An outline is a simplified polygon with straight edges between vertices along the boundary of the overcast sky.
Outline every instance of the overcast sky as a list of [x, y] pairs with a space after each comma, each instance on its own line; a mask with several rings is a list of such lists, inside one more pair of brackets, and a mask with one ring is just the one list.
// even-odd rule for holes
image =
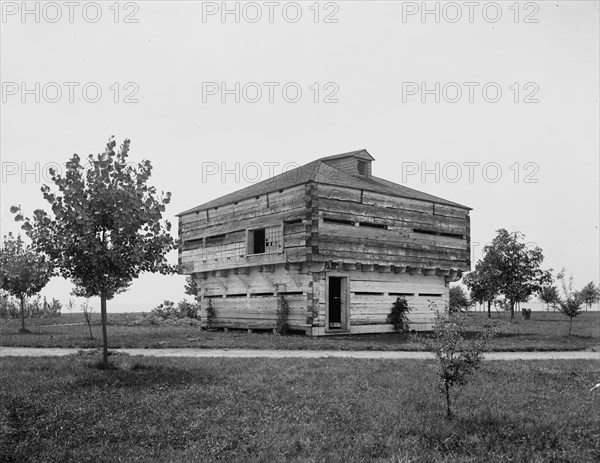
[[[375, 159], [372, 174], [469, 206], [471, 211], [472, 261], [477, 261], [499, 227], [521, 232], [544, 249], [545, 266], [573, 272], [577, 287], [599, 278], [599, 3], [595, 1], [469, 3], [366, 1], [308, 2], [227, 2], [190, 2], [142, 1], [138, 2], [27, 2], [2, 2], [1, 43], [1, 232], [18, 231], [8, 208], [20, 203], [26, 215], [46, 205], [39, 190], [48, 177], [47, 166], [63, 165], [74, 152], [82, 156], [102, 151], [109, 136], [132, 139], [131, 160], [150, 159], [155, 167], [150, 183], [174, 195], [166, 214], [176, 226], [174, 214], [319, 157], [365, 148]], [[181, 300], [185, 278], [144, 275], [126, 293], [109, 302], [109, 311], [149, 310], [164, 299]], [[66, 302], [71, 284], [55, 278], [42, 293]]]

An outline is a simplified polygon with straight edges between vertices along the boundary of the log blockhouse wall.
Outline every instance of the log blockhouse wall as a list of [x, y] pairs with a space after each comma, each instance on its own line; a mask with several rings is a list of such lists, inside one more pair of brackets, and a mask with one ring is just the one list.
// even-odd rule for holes
[[[179, 259], [184, 274], [192, 274], [199, 286], [203, 320], [209, 298], [217, 315], [213, 326], [226, 328], [271, 329], [276, 327], [277, 297], [283, 295], [289, 305], [288, 323], [291, 329], [301, 330], [311, 335], [392, 331], [386, 319], [397, 296], [406, 298], [412, 310], [409, 317], [414, 329], [430, 329], [434, 314], [432, 303], [441, 311], [448, 301], [448, 285], [470, 267], [470, 238], [469, 209], [449, 202], [403, 197], [378, 190], [376, 181], [372, 189], [327, 183], [323, 181], [310, 180], [301, 184], [288, 186], [205, 209], [198, 208], [179, 215], [180, 242]], [[334, 324], [330, 306], [341, 303], [342, 321]], [[351, 158], [334, 161], [338, 167], [355, 166]], [[330, 278], [342, 279], [343, 290], [332, 289]], [[371, 162], [361, 170], [366, 178], [371, 178]]]

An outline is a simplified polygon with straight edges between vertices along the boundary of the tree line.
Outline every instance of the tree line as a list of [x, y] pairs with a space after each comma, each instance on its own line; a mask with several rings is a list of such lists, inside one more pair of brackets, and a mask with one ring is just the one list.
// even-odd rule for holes
[[583, 311], [583, 307], [590, 308], [592, 304], [600, 301], [600, 288], [592, 281], [579, 290], [574, 289], [572, 274], [568, 277], [564, 268], [553, 277], [552, 269], [542, 269], [543, 253], [539, 246], [530, 247], [525, 243], [523, 234], [519, 232], [509, 232], [505, 229], [499, 229], [493, 241], [483, 249], [483, 257], [476, 264], [474, 270], [465, 275], [462, 281], [469, 291], [469, 295], [459, 286], [455, 286], [450, 289], [449, 308], [451, 312], [468, 309], [474, 302], [486, 305], [488, 315], [491, 319], [491, 307], [496, 305], [500, 297], [510, 310], [511, 318], [514, 318], [516, 305], [521, 302], [527, 302], [534, 294], [548, 307], [556, 308], [570, 319], [569, 335], [571, 331], [572, 320]]

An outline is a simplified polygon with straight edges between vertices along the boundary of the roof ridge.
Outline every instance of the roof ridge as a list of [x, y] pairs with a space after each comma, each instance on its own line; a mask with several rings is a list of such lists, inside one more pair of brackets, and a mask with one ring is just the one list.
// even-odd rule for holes
[[[276, 191], [301, 185], [312, 181], [320, 183], [336, 185], [348, 188], [363, 189], [399, 197], [443, 204], [468, 209], [472, 209], [467, 206], [451, 201], [375, 176], [368, 178], [353, 175], [340, 169], [325, 161], [333, 157], [323, 157], [287, 171], [219, 197], [177, 214], [180, 216], [244, 200], [252, 196], [258, 196]], [[364, 151], [371, 156], [365, 149], [353, 152], [343, 153], [334, 157], [341, 157]]]

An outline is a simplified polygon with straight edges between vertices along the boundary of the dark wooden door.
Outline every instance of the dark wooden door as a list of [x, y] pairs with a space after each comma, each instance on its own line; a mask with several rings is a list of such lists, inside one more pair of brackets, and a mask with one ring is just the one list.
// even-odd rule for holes
[[329, 277], [329, 294], [328, 299], [329, 315], [328, 319], [329, 323], [328, 329], [342, 329], [342, 290], [341, 277]]

